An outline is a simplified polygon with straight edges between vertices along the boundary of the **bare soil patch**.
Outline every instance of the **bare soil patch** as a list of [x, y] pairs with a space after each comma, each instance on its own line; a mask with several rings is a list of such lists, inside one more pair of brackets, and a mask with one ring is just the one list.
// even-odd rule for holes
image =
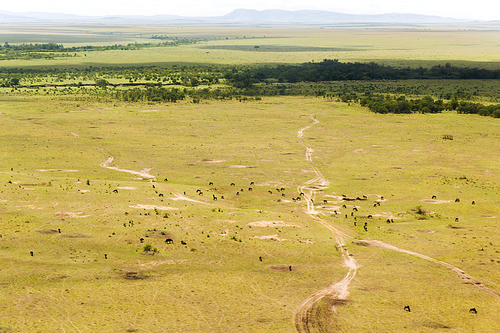
[[115, 189], [126, 190], [135, 190], [138, 188], [136, 187], [130, 187], [124, 186], [126, 187], [118, 187]]
[[438, 204], [451, 203], [455, 201], [451, 200], [444, 200], [428, 199], [421, 199], [420, 202], [432, 204]]
[[461, 227], [457, 226], [448, 225], [447, 228], [452, 229], [465, 229], [465, 227]]
[[169, 239], [167, 238], [174, 239], [173, 234], [169, 232], [156, 230], [150, 230], [146, 232], [146, 236], [152, 238]]
[[84, 213], [81, 212], [57, 212], [52, 215], [56, 216], [61, 217], [80, 218], [84, 218], [92, 216], [90, 215], [80, 215]]
[[435, 233], [435, 231], [426, 229], [421, 229], [417, 231], [420, 231], [418, 232], [427, 233]]
[[283, 221], [274, 221], [270, 220], [272, 221], [260, 221], [252, 222], [247, 225], [249, 225], [253, 227], [300, 227], [300, 226], [288, 224]]
[[59, 233], [59, 231], [54, 229], [44, 229], [40, 230], [35, 230], [35, 232], [42, 234], [55, 234]]
[[285, 264], [277, 264], [279, 265], [275, 265], [267, 266], [266, 268], [273, 271], [280, 272], [287, 272], [296, 271], [298, 267]]
[[129, 206], [130, 208], [145, 209], [155, 209], [155, 208], [159, 210], [175, 210], [179, 209], [174, 207], [160, 206], [153, 205], [135, 204], [137, 205]]
[[288, 239], [283, 239], [279, 238], [277, 234], [275, 235], [259, 236], [254, 236], [253, 238], [261, 239], [266, 240], [274, 240], [280, 242], [285, 241]]
[[123, 277], [127, 280], [142, 280], [147, 279], [150, 277], [140, 272], [126, 272]]

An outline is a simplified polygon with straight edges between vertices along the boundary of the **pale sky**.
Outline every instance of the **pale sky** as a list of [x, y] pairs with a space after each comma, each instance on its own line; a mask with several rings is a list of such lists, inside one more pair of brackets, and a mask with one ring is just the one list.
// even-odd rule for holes
[[0, 10], [16, 12], [28, 12], [33, 11], [97, 16], [104, 15], [145, 15], [166, 14], [186, 16], [220, 16], [239, 8], [260, 10], [269, 9], [302, 10], [300, 9], [324, 10], [355, 14], [412, 13], [468, 19], [493, 20], [500, 20], [500, 1], [496, 0], [361, 0], [220, 0], [115, 0], [24, 0], [9, 1], [3, 0], [0, 6]]

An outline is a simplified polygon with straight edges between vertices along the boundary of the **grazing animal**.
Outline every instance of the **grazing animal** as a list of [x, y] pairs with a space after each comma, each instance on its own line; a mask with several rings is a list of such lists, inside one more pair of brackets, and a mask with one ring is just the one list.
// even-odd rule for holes
[[107, 254], [104, 254], [105, 259], [107, 259]]
[[168, 179], [166, 178], [163, 180], [166, 182], [168, 182]]
[[460, 202], [460, 200], [461, 199], [457, 198], [455, 200], [456, 203]]
[[250, 186], [248, 189], [248, 191], [252, 191], [253, 190]]
[[155, 185], [153, 183], [152, 187], [155, 188]]
[[357, 226], [357, 222], [355, 220], [354, 222], [354, 226]]
[[143, 243], [144, 239], [145, 238], [140, 238], [140, 242]]
[[199, 189], [196, 190], [197, 193], [202, 191]]
[[[58, 232], [59, 233], [61, 233], [61, 229], [59, 227]], [[0, 236], [1, 238], [1, 234]]]
[[282, 193], [282, 197], [285, 197], [285, 193]]
[[201, 191], [197, 194], [202, 195], [203, 195], [203, 191], [202, 193]]
[[387, 219], [386, 223], [387, 221], [387, 223], [391, 223], [390, 219]]
[[455, 219], [455, 222], [458, 222], [459, 220], [459, 218], [457, 216]]
[[224, 196], [221, 196], [221, 199], [224, 199]]
[[249, 184], [251, 185], [254, 185], [255, 183], [253, 181]]
[[239, 192], [236, 192], [236, 195], [239, 195]]
[[213, 182], [209, 182], [209, 186], [214, 184], [213, 183]]
[[165, 241], [165, 243], [169, 244], [173, 244], [173, 240], [171, 238], [167, 238]]
[[118, 193], [118, 190], [116, 189], [112, 191], [115, 193]]
[[404, 310], [408, 312], [411, 312], [410, 307], [411, 306], [407, 305], [405, 307], [404, 305]]
[[476, 308], [472, 308], [468, 311], [470, 312], [468, 313], [477, 314], [477, 312]]
[[275, 189], [277, 190], [275, 191], [280, 192], [280, 189], [278, 188]]
[[259, 259], [262, 263], [262, 258], [263, 257], [259, 256]]
[[186, 195], [186, 192], [184, 190], [184, 195]]
[[267, 191], [269, 192], [267, 193], [272, 194], [272, 191], [270, 190]]
[[164, 196], [161, 192], [159, 195], [159, 197], [163, 197]]
[[372, 218], [372, 215], [368, 215], [367, 218]]
[[292, 271], [292, 266], [289, 266], [289, 271]]
[[280, 189], [281, 191], [285, 191], [285, 188], [281, 187]]
[[391, 223], [394, 223], [393, 219], [391, 219]]
[[217, 198], [214, 194], [213, 196], [213, 200], [216, 201], [217, 201]]
[[304, 196], [305, 195], [302, 191], [300, 194], [300, 196]]
[[367, 226], [365, 224], [364, 229], [366, 232], [367, 230]]
[[292, 198], [293, 202], [296, 202], [296, 198]]
[[355, 207], [353, 207], [353, 211], [357, 211], [359, 210]]
[[346, 208], [346, 205], [342, 205], [342, 208]]
[[365, 195], [363, 195], [363, 199], [366, 200], [367, 200], [367, 196]]
[[30, 255], [33, 256], [34, 256], [34, 255], [33, 251], [30, 251]]
[[436, 199], [436, 196], [434, 195], [433, 194], [432, 199]]
[[183, 245], [187, 245], [187, 243], [183, 241], [181, 241], [182, 246]]
[[243, 192], [245, 190], [242, 188], [241, 187], [240, 192]]
[[326, 204], [329, 202], [327, 200], [323, 200], [323, 203]]
[[472, 201], [472, 205], [475, 205], [475, 201]]
[[235, 183], [231, 183], [230, 186], [235, 186]]

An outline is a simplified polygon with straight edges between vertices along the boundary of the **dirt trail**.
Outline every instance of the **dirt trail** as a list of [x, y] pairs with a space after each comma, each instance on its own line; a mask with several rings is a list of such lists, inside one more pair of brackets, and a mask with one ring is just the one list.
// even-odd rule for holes
[[483, 284], [479, 282], [474, 278], [468, 275], [460, 269], [447, 263], [433, 258], [426, 255], [403, 249], [397, 247], [377, 240], [362, 240], [357, 242], [359, 245], [382, 248], [396, 251], [404, 253], [418, 257], [427, 260], [445, 267], [452, 271], [465, 281], [465, 283], [473, 285], [483, 291], [495, 296], [500, 296], [500, 294], [497, 292], [488, 288]]
[[108, 159], [104, 162], [100, 164], [101, 167], [116, 171], [129, 173], [135, 175], [145, 178], [151, 179], [152, 181], [156, 177], [148, 173], [153, 168], [147, 168], [140, 171], [136, 171], [132, 170], [117, 168], [119, 167], [109, 166], [109, 164], [113, 163], [114, 158], [111, 154], [104, 149], [100, 148], [96, 148], [104, 154], [108, 156]]
[[348, 269], [348, 273], [341, 281], [332, 284], [326, 288], [317, 292], [304, 301], [297, 312], [295, 318], [295, 325], [298, 333], [313, 331], [313, 319], [315, 315], [315, 307], [322, 298], [329, 297], [335, 301], [334, 305], [346, 300], [349, 294], [348, 287], [350, 283], [357, 273], [358, 265], [355, 259], [349, 253], [345, 245], [343, 236], [348, 236], [335, 228], [318, 216], [319, 212], [315, 208], [313, 200], [316, 192], [328, 187], [329, 183], [312, 161], [312, 157], [313, 149], [307, 146], [302, 139], [305, 130], [320, 122], [313, 115], [309, 115], [313, 123], [297, 131], [300, 144], [304, 146], [306, 150], [305, 155], [306, 160], [309, 164], [315, 174], [315, 177], [298, 187], [298, 191], [302, 194], [307, 203], [306, 214], [310, 215], [313, 219], [331, 231], [335, 238], [338, 247], [340, 248], [345, 267]]

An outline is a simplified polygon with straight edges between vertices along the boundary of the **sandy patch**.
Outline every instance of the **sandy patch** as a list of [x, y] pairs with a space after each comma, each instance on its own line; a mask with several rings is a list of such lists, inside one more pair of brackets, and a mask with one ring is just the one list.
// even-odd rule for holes
[[193, 199], [190, 198], [180, 194], [176, 193], [174, 198], [170, 198], [168, 199], [176, 201], [178, 200], [182, 200], [192, 202], [204, 204], [208, 204], [208, 203], [200, 201]]
[[254, 236], [253, 238], [261, 239], [266, 240], [274, 240], [280, 242], [288, 240], [286, 239], [280, 239], [277, 234], [276, 235], [260, 236]]
[[153, 205], [135, 204], [137, 205], [129, 206], [130, 208], [145, 209], [155, 209], [155, 208], [159, 210], [178, 210], [178, 208], [173, 207], [159, 206]]
[[391, 212], [381, 212], [377, 214], [370, 214], [374, 217], [379, 217], [389, 219], [395, 219], [399, 218], [397, 217]]
[[269, 269], [273, 271], [282, 272], [286, 272], [295, 271], [297, 267], [293, 266], [284, 264], [279, 264], [277, 265], [273, 265], [266, 267]]
[[135, 190], [138, 188], [136, 187], [130, 187], [124, 186], [126, 187], [118, 187], [115, 189], [128, 190]]
[[221, 163], [225, 161], [226, 160], [215, 160], [206, 159], [202, 160], [202, 162], [207, 163]]
[[455, 201], [451, 200], [444, 200], [428, 199], [421, 199], [420, 202], [432, 204], [436, 204], [451, 203]]
[[33, 206], [35, 205], [24, 205], [22, 206], [17, 206], [17, 208], [25, 208], [34, 210], [36, 209], [40, 210], [44, 208]]
[[52, 215], [56, 216], [61, 217], [80, 218], [84, 218], [92, 216], [90, 215], [80, 215], [84, 213], [81, 212], [57, 212]]
[[0, 199], [0, 203], [5, 203], [10, 201], [4, 199]]
[[255, 221], [257, 222], [252, 222], [247, 225], [249, 225], [255, 227], [298, 227], [300, 226], [288, 224], [283, 221]]
[[484, 216], [480, 216], [483, 218], [496, 218], [496, 216], [482, 215]]

